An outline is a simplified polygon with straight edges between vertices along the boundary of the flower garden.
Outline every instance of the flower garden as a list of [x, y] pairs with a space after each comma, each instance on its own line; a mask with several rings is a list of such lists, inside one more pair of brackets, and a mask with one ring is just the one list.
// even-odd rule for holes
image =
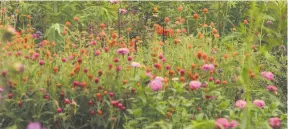
[[172, 2], [158, 1], [79, 1], [54, 2], [1, 1], [0, 42], [0, 128], [11, 129], [179, 129], [283, 129], [287, 127], [287, 2], [282, 1], [256, 2], [248, 1], [244, 2], [204, 1], [199, 2], [185, 1]]

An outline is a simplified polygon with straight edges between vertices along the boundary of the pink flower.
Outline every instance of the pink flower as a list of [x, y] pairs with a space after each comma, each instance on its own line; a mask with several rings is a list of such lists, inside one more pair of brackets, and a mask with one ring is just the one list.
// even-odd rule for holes
[[38, 122], [30, 122], [27, 127], [27, 129], [42, 129], [41, 124]]
[[230, 128], [234, 128], [238, 126], [239, 124], [237, 121], [233, 120], [230, 122]]
[[4, 90], [1, 86], [0, 89], [0, 93], [4, 92]]
[[220, 118], [216, 120], [216, 129], [229, 129], [237, 127], [239, 125], [237, 121], [233, 120], [230, 122], [225, 118]]
[[205, 64], [202, 66], [202, 70], [205, 71], [210, 71], [215, 69], [213, 68], [215, 68], [213, 64]]
[[149, 84], [151, 89], [154, 91], [158, 91], [162, 89], [162, 82], [160, 78], [152, 80]]
[[119, 48], [117, 51], [117, 52], [119, 55], [123, 54], [121, 55], [128, 54], [129, 53], [129, 49], [127, 48]]
[[112, 4], [118, 4], [120, 2], [116, 0], [110, 0], [108, 1]]
[[43, 60], [39, 60], [39, 65], [41, 65], [41, 66], [45, 64], [45, 61]]
[[141, 64], [136, 62], [132, 62], [131, 65], [132, 67], [137, 68], [141, 67]]
[[40, 55], [39, 53], [34, 53], [32, 57], [34, 60], [38, 58]]
[[150, 72], [146, 72], [145, 75], [149, 77], [153, 77], [153, 76]]
[[270, 127], [272, 127], [274, 129], [282, 127], [281, 126], [281, 120], [279, 118], [275, 117], [269, 119], [269, 123]]
[[235, 104], [236, 107], [241, 109], [245, 108], [246, 104], [246, 101], [242, 100], [237, 100]]
[[121, 66], [117, 66], [116, 69], [117, 72], [121, 70], [122, 69]]
[[275, 92], [276, 90], [277, 92], [277, 87], [272, 85], [268, 85], [270, 86], [267, 86], [267, 90]]
[[254, 100], [253, 103], [254, 104], [258, 107], [260, 108], [264, 108], [265, 104], [266, 103], [262, 100]]
[[190, 88], [193, 90], [200, 88], [202, 84], [200, 83], [202, 82], [196, 81], [191, 81], [189, 84]]
[[93, 41], [89, 44], [94, 45], [98, 44], [97, 43], [96, 41]]
[[125, 9], [119, 9], [119, 13], [124, 14], [126, 14], [128, 11]]
[[133, 59], [133, 57], [129, 56], [128, 55], [128, 59], [127, 57], [128, 61], [132, 61]]
[[95, 52], [95, 56], [99, 56], [101, 53], [101, 51], [100, 50], [96, 50]]
[[274, 78], [274, 74], [272, 72], [268, 72], [264, 71], [266, 72], [261, 72], [262, 77], [266, 78], [268, 80], [273, 80]]
[[154, 78], [156, 79], [155, 80], [163, 81], [165, 79], [163, 78], [158, 76]]

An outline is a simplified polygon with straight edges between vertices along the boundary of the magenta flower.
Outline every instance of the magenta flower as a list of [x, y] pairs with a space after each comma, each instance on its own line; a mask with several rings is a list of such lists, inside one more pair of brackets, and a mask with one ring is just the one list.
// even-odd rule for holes
[[96, 45], [98, 43], [95, 41], [91, 41], [90, 45], [91, 44], [92, 45]]
[[39, 60], [39, 65], [41, 65], [41, 66], [45, 64], [45, 61], [43, 60]]
[[136, 62], [132, 62], [131, 65], [132, 67], [137, 68], [141, 67], [141, 64]]
[[30, 122], [27, 127], [27, 129], [42, 129], [41, 124], [38, 122]]
[[230, 122], [225, 118], [220, 118], [216, 120], [216, 129], [231, 129], [237, 127], [239, 125], [237, 121], [233, 120]]
[[272, 85], [268, 85], [270, 86], [267, 86], [267, 90], [275, 92], [276, 90], [277, 92], [277, 87]]
[[281, 125], [281, 120], [279, 118], [275, 117], [269, 119], [269, 123], [270, 127], [273, 127], [271, 128], [275, 129], [279, 128], [280, 129]]
[[32, 38], [37, 39], [38, 37], [38, 35], [36, 34], [32, 34]]
[[132, 61], [134, 59], [130, 56], [129, 55], [127, 59], [129, 60], [127, 61]]
[[121, 66], [117, 66], [116, 69], [117, 72], [121, 70], [122, 69]]
[[237, 100], [235, 104], [236, 107], [241, 109], [245, 108], [246, 104], [246, 101], [242, 100]]
[[274, 74], [272, 72], [268, 72], [264, 71], [266, 72], [261, 72], [262, 77], [266, 78], [268, 80], [273, 80], [274, 78]]
[[121, 55], [128, 54], [129, 53], [129, 49], [127, 48], [119, 48], [117, 51], [118, 54]]
[[95, 52], [95, 56], [99, 56], [101, 53], [101, 51], [100, 50], [96, 50]]
[[153, 80], [149, 83], [151, 89], [154, 91], [158, 91], [162, 89], [162, 82], [160, 78], [157, 79], [157, 78]]
[[32, 57], [33, 60], [37, 59], [40, 55], [39, 53], [34, 53]]
[[260, 108], [264, 108], [265, 104], [266, 103], [262, 100], [254, 100], [253, 103], [254, 104], [258, 107]]
[[210, 71], [215, 69], [213, 68], [215, 68], [213, 64], [205, 64], [202, 66], [202, 70], [205, 71]]
[[189, 84], [190, 88], [193, 90], [200, 88], [202, 84], [200, 83], [202, 82], [196, 81], [191, 81]]

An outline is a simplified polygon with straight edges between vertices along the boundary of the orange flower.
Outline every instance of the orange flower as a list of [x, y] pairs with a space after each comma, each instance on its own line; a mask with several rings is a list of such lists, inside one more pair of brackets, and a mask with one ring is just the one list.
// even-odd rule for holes
[[87, 83], [86, 82], [82, 82], [81, 85], [84, 89], [85, 88], [87, 87]]
[[164, 21], [167, 23], [170, 21], [169, 17], [165, 17]]
[[201, 59], [202, 55], [202, 52], [200, 51], [198, 51], [197, 56], [198, 59]]
[[153, 10], [155, 12], [157, 12], [158, 11], [158, 7], [154, 7]]
[[248, 23], [249, 25], [248, 20], [244, 20], [244, 24], [247, 25]]
[[29, 19], [31, 19], [31, 15], [27, 15], [27, 19], [31, 20]]
[[98, 115], [102, 115], [103, 111], [102, 113], [102, 110], [99, 110], [97, 111]]
[[181, 6], [180, 7], [179, 5], [178, 10], [180, 13], [183, 9], [183, 7]]
[[185, 81], [185, 77], [180, 77], [180, 82], [184, 83]]
[[69, 73], [70, 77], [71, 77], [75, 75], [76, 74], [72, 71], [71, 73], [70, 71], [70, 75]]
[[204, 8], [203, 11], [204, 13], [208, 13], [208, 9], [206, 8]]
[[58, 71], [58, 67], [56, 65], [53, 69], [54, 73], [57, 73]]
[[103, 29], [104, 29], [106, 25], [103, 23], [101, 25], [100, 23], [100, 28]]
[[127, 28], [127, 32], [131, 32], [133, 30], [130, 28], [131, 27]]
[[218, 30], [217, 32], [217, 29], [213, 28], [213, 31], [212, 29], [213, 34], [217, 34]]
[[175, 74], [174, 70], [169, 70], [169, 75], [172, 76]]
[[65, 25], [68, 27], [72, 26], [70, 25], [72, 24], [68, 21], [66, 21]]
[[123, 85], [127, 84], [127, 80], [123, 80]]
[[193, 17], [196, 21], [199, 17], [199, 15], [198, 14], [194, 14]]
[[74, 20], [77, 22], [81, 21], [80, 20], [80, 18], [76, 16], [75, 15]]

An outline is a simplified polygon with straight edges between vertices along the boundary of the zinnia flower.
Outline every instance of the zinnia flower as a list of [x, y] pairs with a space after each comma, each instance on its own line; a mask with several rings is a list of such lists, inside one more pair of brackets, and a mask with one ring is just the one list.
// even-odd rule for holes
[[189, 84], [190, 88], [193, 90], [197, 89], [201, 87], [201, 82], [197, 81], [191, 81]]
[[266, 72], [261, 72], [262, 77], [266, 78], [268, 80], [273, 80], [274, 78], [274, 74], [272, 72], [268, 72], [264, 71]]
[[239, 125], [237, 121], [233, 120], [230, 122], [225, 118], [220, 118], [216, 120], [216, 129], [231, 129], [237, 127]]
[[267, 86], [267, 90], [275, 92], [276, 90], [277, 92], [277, 87], [272, 85], [268, 85], [270, 86]]
[[271, 128], [275, 129], [279, 128], [280, 129], [281, 125], [281, 120], [279, 118], [275, 117], [269, 119], [269, 123], [270, 127], [273, 127]]
[[205, 71], [209, 71], [214, 70], [214, 65], [212, 64], [205, 64], [202, 66], [202, 70]]
[[149, 84], [151, 89], [154, 91], [158, 91], [162, 89], [162, 82], [159, 78], [157, 79], [152, 80]]
[[38, 122], [30, 122], [27, 127], [27, 129], [42, 129], [41, 124]]
[[119, 48], [117, 51], [117, 52], [119, 55], [123, 54], [121, 55], [128, 54], [129, 53], [129, 49], [127, 48]]
[[137, 68], [141, 67], [141, 64], [136, 62], [132, 62], [131, 65], [132, 67]]
[[254, 100], [253, 103], [254, 104], [258, 107], [260, 108], [264, 108], [265, 104], [266, 103], [262, 100]]
[[242, 100], [237, 100], [235, 104], [236, 107], [241, 109], [245, 108], [246, 104], [246, 101]]

